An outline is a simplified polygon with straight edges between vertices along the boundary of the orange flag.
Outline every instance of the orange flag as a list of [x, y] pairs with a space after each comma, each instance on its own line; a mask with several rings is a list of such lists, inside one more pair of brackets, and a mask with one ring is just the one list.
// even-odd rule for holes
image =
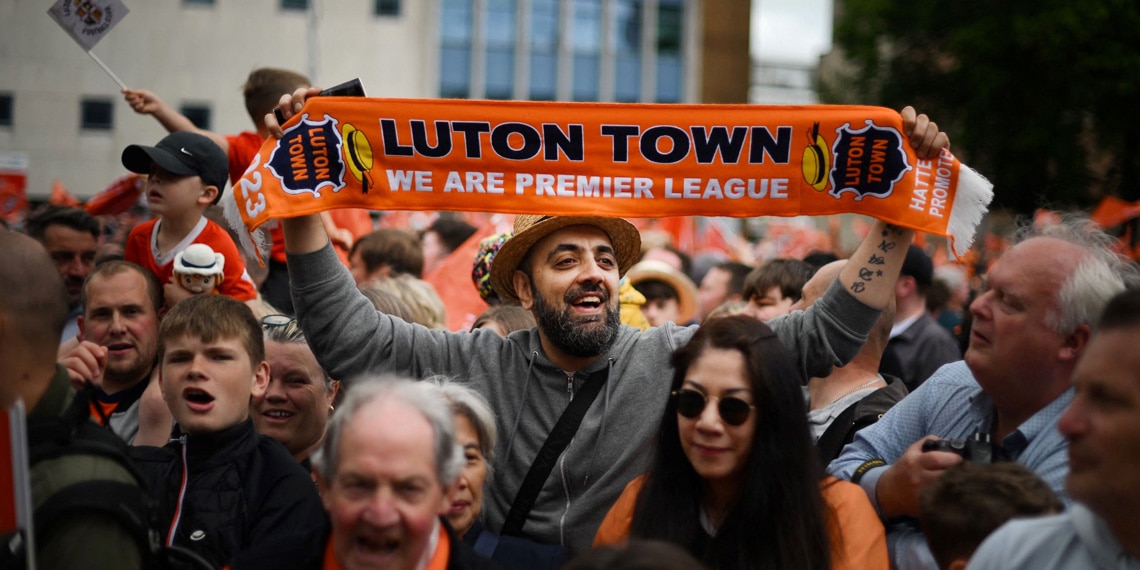
[[127, 211], [133, 206], [139, 203], [146, 177], [142, 175], [132, 173], [116, 179], [103, 190], [87, 201], [84, 207], [87, 212], [92, 215], [112, 215]]
[[65, 186], [58, 179], [54, 179], [51, 192], [49, 199], [50, 204], [62, 206], [81, 206], [81, 202], [67, 190]]
[[471, 278], [473, 263], [481, 241], [489, 236], [511, 230], [511, 223], [497, 224], [495, 218], [482, 225], [478, 230], [456, 249], [436, 268], [424, 276], [424, 280], [432, 284], [443, 301], [446, 309], [447, 325], [449, 330], [468, 330], [478, 316], [489, 307], [487, 303], [483, 301]]
[[921, 231], [950, 236], [957, 251], [965, 251], [992, 197], [992, 185], [947, 152], [932, 160], [919, 160], [902, 133], [902, 119], [896, 111], [877, 107], [606, 104], [499, 101], [373, 99], [351, 97], [314, 97], [285, 125], [282, 139], [267, 141], [232, 195], [227, 214], [251, 230], [269, 219], [309, 214], [341, 206], [388, 210], [446, 210], [633, 217], [811, 215], [857, 212]]

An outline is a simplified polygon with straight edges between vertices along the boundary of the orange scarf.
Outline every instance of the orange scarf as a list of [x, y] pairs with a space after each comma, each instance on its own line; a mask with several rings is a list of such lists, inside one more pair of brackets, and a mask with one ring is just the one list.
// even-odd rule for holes
[[284, 125], [284, 138], [267, 141], [226, 203], [228, 216], [251, 230], [268, 221], [350, 206], [378, 210], [445, 210], [629, 217], [708, 216], [741, 217], [815, 215], [855, 212], [921, 231], [950, 237], [958, 254], [965, 252], [992, 196], [992, 185], [946, 151], [934, 160], [918, 160], [902, 132], [901, 116], [893, 110], [873, 107], [616, 104], [316, 97]]

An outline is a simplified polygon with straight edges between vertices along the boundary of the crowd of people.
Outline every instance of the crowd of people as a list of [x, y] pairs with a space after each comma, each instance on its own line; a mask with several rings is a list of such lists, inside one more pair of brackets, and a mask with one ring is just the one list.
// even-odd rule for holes
[[[447, 330], [443, 301], [424, 277], [480, 235], [458, 216], [444, 214], [420, 231], [365, 226], [325, 213], [281, 220], [266, 273], [240, 254], [228, 230], [210, 218], [229, 181], [237, 180], [254, 149], [317, 92], [304, 77], [280, 70], [256, 70], [246, 87], [246, 103], [258, 131], [230, 138], [199, 130], [146, 90], [123, 93], [136, 111], [154, 116], [171, 133], [153, 146], [131, 145], [122, 151], [123, 168], [141, 174], [150, 218], [125, 232], [117, 249], [98, 220], [76, 207], [45, 207], [0, 237], [0, 406], [22, 401], [27, 413], [36, 531], [14, 555], [47, 568], [844, 568], [1140, 568], [1140, 534], [1131, 519], [1140, 502], [1140, 365], [1130, 348], [1140, 339], [1140, 271], [1113, 249], [1112, 238], [1076, 214], [1049, 225], [1029, 225], [984, 273], [984, 286], [972, 292], [959, 266], [937, 267], [911, 230], [876, 221], [854, 252], [750, 263], [721, 259], [696, 271], [686, 253], [664, 245], [642, 248], [641, 232], [627, 220], [608, 217], [517, 215], [511, 232], [485, 238], [462, 276], [491, 307], [465, 331]], [[935, 124], [909, 107], [901, 115], [918, 155], [932, 157], [950, 143]], [[146, 514], [129, 525], [107, 503], [135, 506]]]

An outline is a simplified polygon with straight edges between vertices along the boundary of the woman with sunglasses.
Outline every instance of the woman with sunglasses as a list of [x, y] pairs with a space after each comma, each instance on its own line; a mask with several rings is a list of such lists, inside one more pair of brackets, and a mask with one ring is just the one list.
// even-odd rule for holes
[[284, 315], [268, 315], [261, 320], [265, 341], [265, 355], [270, 367], [270, 382], [264, 393], [251, 399], [251, 415], [257, 432], [279, 440], [304, 467], [309, 468], [309, 456], [322, 442], [339, 388], [339, 382], [331, 379], [318, 363], [295, 319]]
[[765, 324], [744, 315], [708, 320], [687, 344], [673, 353], [673, 391], [662, 419], [654, 459], [649, 472], [630, 483], [603, 521], [594, 545], [619, 543], [629, 538], [665, 540], [680, 545], [714, 569], [774, 568], [817, 569], [835, 568], [872, 569], [889, 567], [884, 529], [860, 487], [825, 476], [809, 435], [804, 397], [795, 369], [778, 338]]

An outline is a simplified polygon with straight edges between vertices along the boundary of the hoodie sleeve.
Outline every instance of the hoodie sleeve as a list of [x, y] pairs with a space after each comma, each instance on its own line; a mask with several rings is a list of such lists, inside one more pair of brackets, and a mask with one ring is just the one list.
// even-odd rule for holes
[[837, 280], [829, 288], [812, 306], [803, 311], [796, 311], [772, 320], [768, 324], [791, 351], [804, 383], [812, 378], [827, 376], [833, 367], [843, 366], [857, 355], [880, 314], [881, 310], [867, 306], [850, 294]]

